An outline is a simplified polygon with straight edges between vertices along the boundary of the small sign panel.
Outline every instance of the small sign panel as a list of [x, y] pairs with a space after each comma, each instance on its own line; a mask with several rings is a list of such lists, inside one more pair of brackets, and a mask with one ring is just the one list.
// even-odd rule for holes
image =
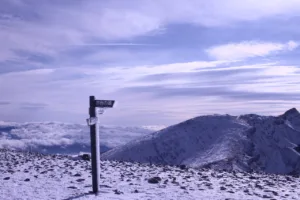
[[97, 117], [90, 117], [92, 118], [88, 118], [87, 121], [86, 119], [88, 126], [95, 125], [97, 123], [98, 119]]
[[97, 107], [101, 107], [112, 108], [115, 102], [115, 100], [95, 100], [94, 102], [94, 106]]

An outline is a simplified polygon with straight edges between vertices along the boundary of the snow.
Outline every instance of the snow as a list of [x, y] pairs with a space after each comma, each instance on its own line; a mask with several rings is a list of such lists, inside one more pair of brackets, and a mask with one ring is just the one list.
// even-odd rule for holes
[[[212, 199], [216, 200], [233, 199], [299, 199], [300, 191], [299, 180], [299, 176], [289, 176], [239, 172], [234, 173], [223, 171], [218, 171], [211, 169], [203, 169], [181, 168], [173, 166], [163, 166], [134, 163], [111, 161], [101, 161], [100, 193], [96, 196], [88, 192], [91, 191], [91, 178], [90, 161], [75, 160], [68, 156], [58, 155], [44, 155], [26, 152], [19, 152], [1, 149], [0, 154], [0, 199], [5, 200], [39, 200], [43, 199], [88, 200], [95, 200], [100, 199], [108, 200], [112, 199], [119, 200], [133, 200], [148, 199], [159, 200], [164, 199], [168, 200], [179, 199], [189, 200], [202, 199]], [[148, 183], [149, 178], [158, 177], [162, 179], [156, 184]], [[3, 180], [8, 177], [8, 180]]]
[[279, 116], [261, 116], [253, 114], [241, 115], [242, 116], [218, 115], [200, 116], [136, 139], [124, 145], [115, 148], [101, 155], [103, 160], [133, 161], [136, 162], [175, 165], [183, 164], [192, 167], [198, 167], [209, 166], [216, 169], [236, 170], [286, 174], [293, 173], [300, 174], [300, 155], [294, 148], [300, 145], [300, 132], [298, 131], [300, 126], [300, 114], [296, 109], [292, 109]]
[[[79, 152], [86, 149], [79, 146], [89, 144], [89, 131], [86, 125], [59, 123], [55, 122], [35, 123], [0, 123], [0, 200], [7, 200], [38, 200], [42, 199], [87, 200], [107, 199], [124, 200], [138, 200], [142, 199], [165, 200], [182, 199], [186, 200], [205, 199], [221, 200], [228, 199], [299, 199], [300, 193], [299, 179], [300, 165], [300, 115], [297, 110], [292, 109], [279, 116], [262, 116], [251, 114], [238, 116], [222, 115], [200, 116], [172, 126], [162, 129], [158, 127], [129, 127], [101, 126], [101, 146], [107, 146], [113, 149], [101, 155], [100, 192], [97, 196], [90, 193], [92, 189], [91, 180], [91, 162], [82, 160], [79, 155], [51, 155], [49, 150], [59, 147], [67, 152]], [[34, 153], [29, 151], [16, 151], [11, 149], [29, 149], [27, 147], [46, 148], [47, 154]], [[148, 183], [149, 179], [159, 176], [157, 183]]]

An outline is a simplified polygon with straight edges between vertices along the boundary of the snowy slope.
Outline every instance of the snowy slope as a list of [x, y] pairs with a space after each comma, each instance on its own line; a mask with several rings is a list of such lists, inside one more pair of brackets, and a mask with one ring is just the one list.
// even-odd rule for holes
[[281, 173], [285, 174], [292, 173], [300, 173], [300, 113], [295, 109], [291, 109], [284, 114], [276, 117], [272, 116], [262, 116], [251, 114], [239, 116], [222, 115], [200, 116], [137, 139], [117, 148], [111, 150], [103, 154], [102, 159], [107, 160], [132, 161], [146, 163], [168, 164], [175, 165], [186, 165], [192, 167], [211, 167], [217, 169], [221, 169], [245, 171], [262, 171], [270, 173]]
[[[0, 149], [0, 200], [48, 200], [52, 199], [61, 200], [140, 200], [146, 199], [157, 200], [175, 200], [179, 199], [186, 200], [223, 200], [228, 199], [232, 200], [287, 199], [299, 199], [300, 192], [299, 181], [299, 177], [293, 176], [272, 175], [253, 173], [246, 173], [242, 172], [232, 173], [207, 169], [182, 169], [170, 166], [160, 166], [132, 163], [108, 161], [102, 161], [101, 165], [100, 194], [97, 196], [90, 194], [91, 188], [91, 173], [90, 162], [81, 160], [77, 160], [68, 156], [43, 155], [32, 153], [18, 152]], [[149, 179], [159, 177], [157, 182], [148, 183]]]
[[[20, 149], [25, 150], [36, 151], [46, 153], [56, 153], [69, 154], [78, 153], [81, 151], [90, 151], [90, 139], [89, 128], [87, 125], [52, 122], [34, 123], [16, 123], [0, 122], [0, 148]], [[107, 151], [112, 148], [126, 143], [133, 139], [155, 131], [155, 127], [128, 127], [106, 126], [100, 126], [101, 152]]]

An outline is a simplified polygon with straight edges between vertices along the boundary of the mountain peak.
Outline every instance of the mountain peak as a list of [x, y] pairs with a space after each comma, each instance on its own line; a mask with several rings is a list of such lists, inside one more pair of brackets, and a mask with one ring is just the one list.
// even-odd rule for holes
[[284, 116], [289, 116], [300, 115], [300, 114], [296, 108], [292, 108], [288, 110], [284, 113]]
[[169, 165], [184, 165], [197, 168], [206, 167], [217, 169], [263, 172], [281, 174], [295, 173], [300, 174], [298, 162], [299, 154], [298, 149], [292, 149], [300, 144], [300, 137], [295, 136], [296, 132], [300, 132], [300, 113], [293, 107], [280, 117], [266, 116], [262, 116], [254, 114], [243, 115], [237, 118], [234, 116], [225, 117], [221, 115], [200, 116], [172, 126], [113, 149], [101, 155], [102, 160], [112, 160]]

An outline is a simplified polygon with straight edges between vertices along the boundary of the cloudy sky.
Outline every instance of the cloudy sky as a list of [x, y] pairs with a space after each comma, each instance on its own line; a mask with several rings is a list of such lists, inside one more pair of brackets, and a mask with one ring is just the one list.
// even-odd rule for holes
[[59, 121], [84, 123], [88, 115], [88, 95], [95, 95], [97, 99], [115, 99], [118, 103], [116, 107], [107, 111], [101, 118], [103, 123], [114, 125], [169, 125], [199, 115], [216, 113], [237, 115], [247, 113], [277, 115], [292, 107], [300, 108], [300, 28], [300, 0], [294, 0], [174, 0], [36, 0], [0, 0], [0, 120], [21, 122], [26, 121]]

